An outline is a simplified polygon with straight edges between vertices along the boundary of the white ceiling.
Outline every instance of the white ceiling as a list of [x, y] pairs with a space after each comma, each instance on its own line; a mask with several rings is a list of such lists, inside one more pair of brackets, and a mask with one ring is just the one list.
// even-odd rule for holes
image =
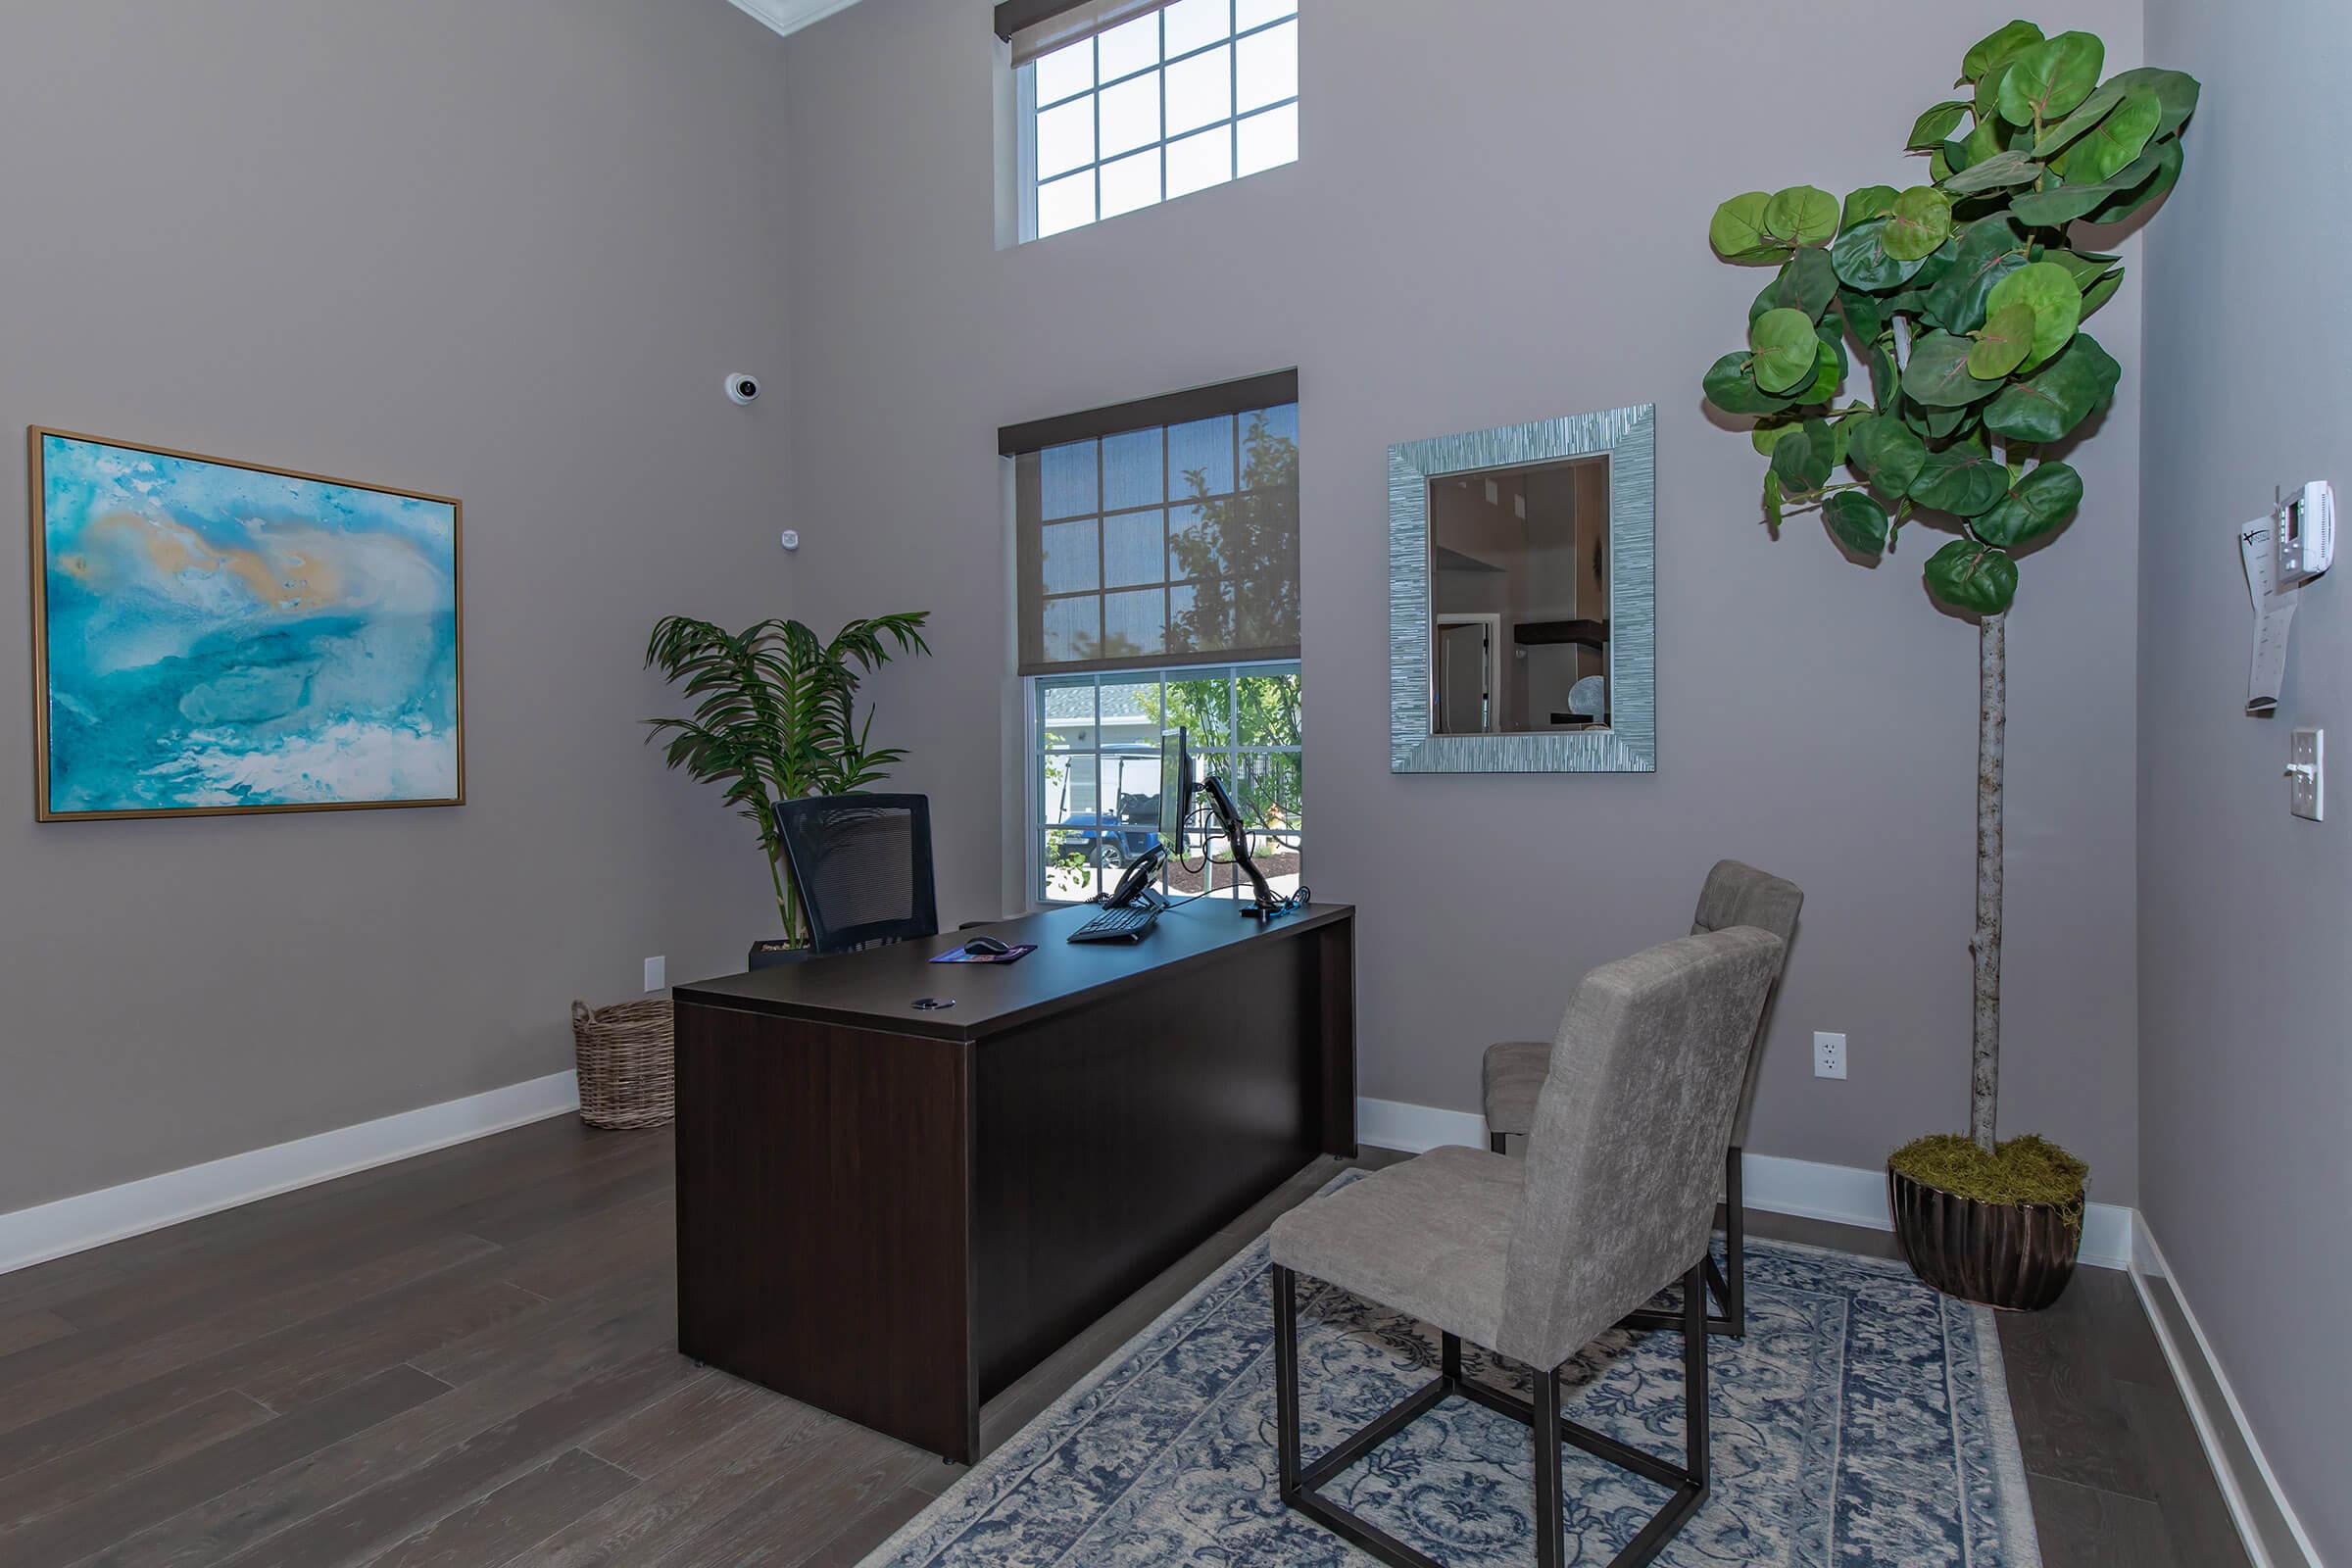
[[757, 19], [780, 34], [787, 36], [832, 14], [855, 4], [858, 0], [730, 0], [736, 7]]

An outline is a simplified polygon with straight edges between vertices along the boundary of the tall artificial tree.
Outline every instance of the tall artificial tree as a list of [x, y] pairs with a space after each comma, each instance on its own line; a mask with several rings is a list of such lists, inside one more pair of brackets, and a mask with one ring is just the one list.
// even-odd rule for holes
[[[2006, 617], [2018, 590], [2020, 556], [2071, 521], [2084, 494], [2081, 476], [2064, 459], [2117, 387], [2122, 367], [2082, 325], [2113, 298], [2125, 274], [2116, 255], [2085, 247], [2077, 227], [2126, 224], [2174, 186], [2182, 169], [2181, 136], [2198, 101], [2198, 81], [2177, 71], [2141, 67], [2101, 79], [2106, 50], [2097, 36], [2012, 21], [1966, 52], [1956, 94], [1921, 113], [1905, 145], [1927, 168], [1925, 183], [1860, 187], [1842, 200], [1808, 184], [1738, 195], [1716, 209], [1708, 238], [1724, 261], [1778, 270], [1749, 309], [1746, 349], [1720, 358], [1704, 376], [1705, 397], [1724, 414], [1755, 416], [1753, 444], [1767, 459], [1762, 514], [1776, 536], [1791, 512], [1814, 510], [1849, 556], [1874, 566], [1913, 520], [1953, 536], [1925, 560], [1926, 584], [1937, 602], [1978, 620], [1980, 682], [1971, 1139], [1993, 1152], [1998, 1096]], [[1864, 361], [1869, 396], [1839, 403], [1854, 353]]]

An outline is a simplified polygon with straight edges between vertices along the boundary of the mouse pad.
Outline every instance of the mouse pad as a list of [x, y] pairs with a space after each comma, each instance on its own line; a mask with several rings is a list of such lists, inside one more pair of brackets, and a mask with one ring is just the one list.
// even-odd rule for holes
[[930, 958], [931, 963], [970, 963], [1006, 964], [1014, 962], [1036, 950], [1037, 944], [1012, 945], [1006, 953], [999, 955], [969, 953], [961, 946]]

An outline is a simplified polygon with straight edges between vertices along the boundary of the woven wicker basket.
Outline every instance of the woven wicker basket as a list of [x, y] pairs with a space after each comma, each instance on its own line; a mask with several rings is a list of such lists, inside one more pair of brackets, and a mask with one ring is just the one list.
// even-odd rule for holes
[[590, 1126], [609, 1129], [638, 1129], [667, 1124], [674, 1116], [674, 1030], [672, 1004], [666, 998], [629, 1002], [593, 1009], [576, 1000], [572, 1007], [581, 1116]]

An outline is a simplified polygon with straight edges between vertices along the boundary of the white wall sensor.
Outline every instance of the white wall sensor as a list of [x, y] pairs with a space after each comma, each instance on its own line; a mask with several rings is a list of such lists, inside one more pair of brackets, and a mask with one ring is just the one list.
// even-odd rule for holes
[[728, 372], [724, 378], [724, 389], [730, 401], [740, 406], [748, 406], [757, 401], [762, 389], [762, 384], [757, 376], [746, 372]]
[[801, 546], [801, 537], [798, 530], [788, 528], [781, 531], [779, 541], [782, 549], [788, 552], [796, 552]]
[[2278, 581], [2282, 587], [2315, 578], [2329, 569], [2332, 560], [2334, 521], [2332, 487], [2327, 480], [2310, 482], [2278, 509], [2275, 530]]

